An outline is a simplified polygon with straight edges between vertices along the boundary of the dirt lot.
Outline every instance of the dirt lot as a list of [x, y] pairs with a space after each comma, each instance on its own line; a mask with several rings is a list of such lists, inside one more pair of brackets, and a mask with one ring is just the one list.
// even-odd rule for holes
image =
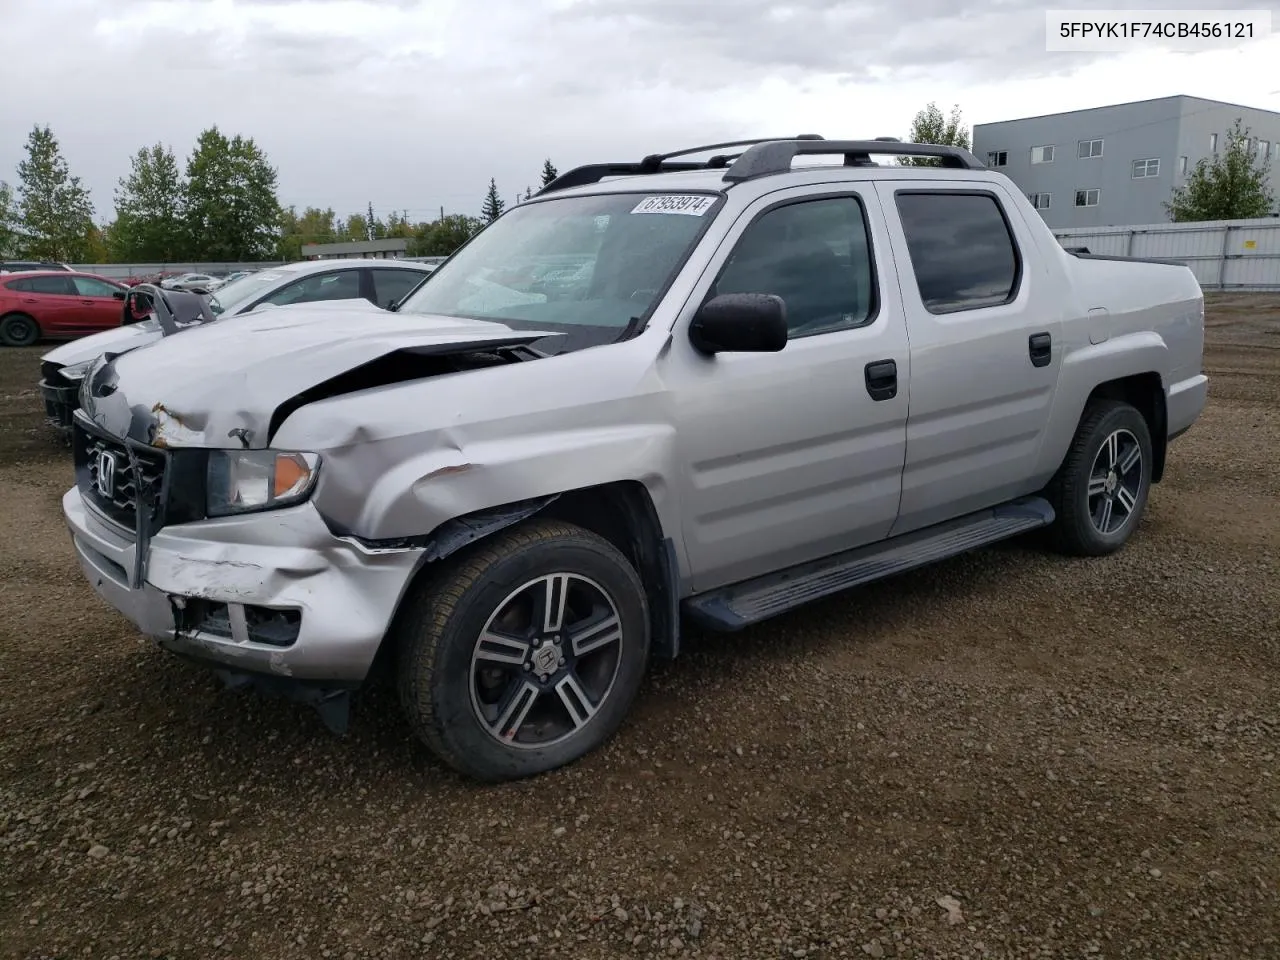
[[0, 956], [17, 958], [568, 957], [694, 956], [709, 957], [1280, 957], [1280, 508], [1280, 298], [1238, 296], [1213, 300], [1207, 364], [1213, 397], [1204, 419], [1173, 448], [1167, 480], [1154, 491], [1145, 525], [1127, 550], [1112, 559], [1072, 563], [1014, 543], [832, 601], [731, 638], [692, 635], [687, 656], [653, 672], [633, 717], [610, 747], [571, 769], [515, 785], [479, 788], [439, 768], [409, 738], [392, 697], [381, 689], [360, 700], [349, 737], [333, 738], [307, 709], [222, 691], [209, 676], [140, 644], [128, 624], [96, 600], [76, 569], [57, 505], [71, 478], [67, 454], [45, 436], [33, 388], [39, 350], [0, 352], [0, 872]]

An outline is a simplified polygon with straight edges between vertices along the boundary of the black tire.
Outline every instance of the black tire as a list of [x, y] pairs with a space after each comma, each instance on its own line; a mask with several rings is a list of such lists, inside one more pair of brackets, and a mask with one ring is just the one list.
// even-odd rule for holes
[[[1079, 556], [1101, 556], [1115, 552], [1125, 545], [1138, 527], [1150, 492], [1153, 461], [1153, 446], [1147, 421], [1136, 408], [1119, 400], [1100, 400], [1090, 403], [1083, 414], [1067, 456], [1045, 492], [1058, 517], [1048, 531], [1054, 548], [1064, 553]], [[1141, 460], [1126, 471], [1099, 469], [1118, 457], [1118, 468], [1127, 465], [1135, 449]], [[1117, 446], [1103, 450], [1112, 437], [1117, 438]], [[1114, 525], [1104, 530], [1102, 519]], [[1110, 501], [1109, 513], [1102, 501]], [[1123, 523], [1117, 514], [1123, 509]], [[1095, 485], [1091, 492], [1091, 478]]]
[[[398, 696], [413, 732], [447, 764], [472, 778], [493, 782], [533, 776], [568, 764], [593, 751], [616, 733], [636, 696], [648, 665], [650, 641], [647, 601], [641, 580], [627, 559], [604, 538], [565, 522], [536, 519], [493, 535], [459, 555], [443, 573], [419, 585], [409, 597], [393, 628]], [[568, 597], [569, 615], [585, 608], [584, 598], [604, 598], [592, 607], [600, 623], [617, 621], [619, 637], [587, 651], [587, 633], [562, 629], [534, 637], [524, 651], [508, 646], [487, 647], [521, 661], [482, 667], [472, 659], [479, 654], [481, 631], [504, 610], [523, 613], [524, 596], [541, 597], [550, 607], [553, 595]], [[545, 725], [563, 734], [555, 741], [515, 743], [491, 731], [501, 728], [504, 715], [546, 718]], [[557, 574], [570, 576], [569, 588], [519, 590], [526, 584]], [[539, 654], [566, 655], [545, 679], [538, 671], [549, 667]], [[572, 699], [587, 719], [576, 728], [568, 705]], [[539, 692], [523, 715], [520, 708], [532, 687]], [[532, 622], [520, 636], [533, 638], [538, 625]], [[494, 683], [493, 694], [478, 681], [482, 674]], [[522, 719], [512, 736], [520, 739], [527, 727]], [[595, 638], [605, 634], [586, 621]], [[530, 617], [536, 619], [537, 607], [529, 606]], [[588, 697], [600, 693], [594, 705]], [[560, 636], [553, 648], [552, 633]]]
[[41, 333], [39, 325], [35, 319], [27, 315], [18, 313], [13, 313], [0, 318], [0, 344], [10, 347], [23, 347], [33, 345], [39, 340]]

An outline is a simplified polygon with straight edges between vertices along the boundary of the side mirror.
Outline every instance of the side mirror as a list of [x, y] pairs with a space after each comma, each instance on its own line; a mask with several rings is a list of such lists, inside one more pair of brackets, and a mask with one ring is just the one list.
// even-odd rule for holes
[[124, 301], [127, 295], [125, 291], [117, 290], [113, 290], [112, 295], [114, 299]]
[[781, 297], [769, 294], [747, 293], [719, 295], [704, 303], [692, 320], [689, 333], [692, 344], [702, 352], [710, 354], [721, 352], [778, 352], [785, 348], [788, 338], [785, 303]]

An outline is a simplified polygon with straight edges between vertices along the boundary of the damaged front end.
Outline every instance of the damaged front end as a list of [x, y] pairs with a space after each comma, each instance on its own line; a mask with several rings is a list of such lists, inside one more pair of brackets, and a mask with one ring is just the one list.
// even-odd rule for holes
[[[78, 391], [79, 408], [70, 417], [76, 484], [62, 504], [81, 567], [96, 592], [166, 651], [213, 668], [231, 687], [291, 698], [317, 708], [331, 730], [344, 731], [350, 692], [364, 683], [408, 582], [433, 550], [423, 542], [370, 544], [336, 527], [317, 504], [315, 492], [326, 471], [325, 455], [313, 451], [272, 449], [272, 439], [295, 410], [326, 398], [478, 367], [515, 363], [543, 356], [528, 345], [548, 333], [516, 333], [497, 324], [442, 325], [438, 330], [409, 327], [381, 339], [366, 329], [333, 333], [348, 349], [315, 343], [304, 361], [242, 360], [235, 373], [218, 375], [219, 355], [232, 346], [212, 327], [138, 353], [92, 360]], [[283, 341], [283, 329], [268, 317], [260, 318], [261, 344]], [[241, 320], [236, 336], [243, 337], [254, 321]], [[304, 327], [311, 340], [323, 320]], [[468, 537], [465, 531], [450, 530], [450, 539]]]

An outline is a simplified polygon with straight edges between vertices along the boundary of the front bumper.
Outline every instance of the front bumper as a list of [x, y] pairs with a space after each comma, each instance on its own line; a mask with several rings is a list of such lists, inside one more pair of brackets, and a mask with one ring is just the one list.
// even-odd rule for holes
[[364, 679], [423, 552], [417, 548], [371, 551], [333, 535], [311, 503], [276, 511], [165, 527], [152, 536], [140, 564], [134, 535], [105, 519], [73, 487], [63, 496], [63, 511], [81, 569], [98, 595], [162, 647], [177, 654], [235, 671], [319, 683], [354, 686]]
[[72, 423], [72, 416], [79, 403], [79, 384], [70, 386], [50, 384], [47, 380], [41, 380], [39, 384], [40, 393], [45, 407], [46, 423], [63, 430], [70, 430]]

